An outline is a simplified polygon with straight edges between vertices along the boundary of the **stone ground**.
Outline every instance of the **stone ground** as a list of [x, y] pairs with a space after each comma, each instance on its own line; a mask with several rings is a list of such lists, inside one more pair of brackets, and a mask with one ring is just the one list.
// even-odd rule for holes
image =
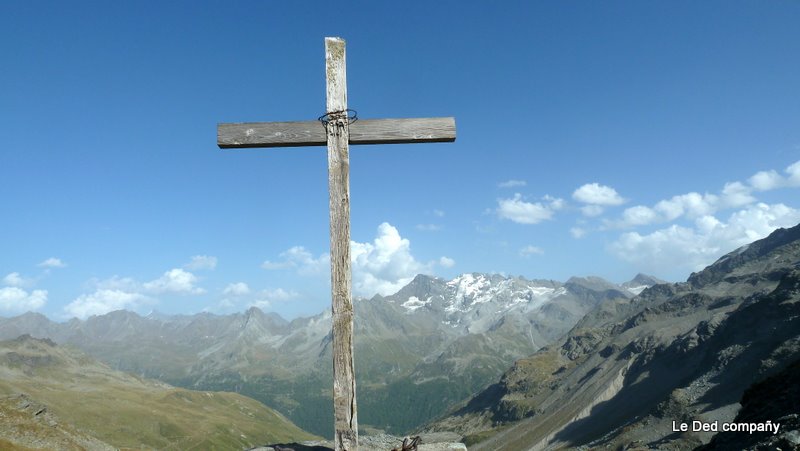
[[[466, 445], [459, 443], [460, 436], [453, 433], [428, 433], [420, 434], [421, 444], [417, 447], [418, 451], [467, 451]], [[359, 436], [359, 449], [365, 451], [389, 451], [395, 448], [400, 448], [403, 438], [385, 434], [365, 435]], [[332, 441], [308, 441], [299, 443], [275, 444], [253, 448], [248, 451], [333, 451], [333, 445]]]

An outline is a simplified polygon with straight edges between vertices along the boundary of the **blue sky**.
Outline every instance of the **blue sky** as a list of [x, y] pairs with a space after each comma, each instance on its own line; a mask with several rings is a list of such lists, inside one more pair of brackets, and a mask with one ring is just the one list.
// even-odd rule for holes
[[58, 321], [125, 308], [143, 313], [235, 312], [256, 305], [289, 318], [318, 313], [329, 306], [327, 165], [324, 148], [221, 150], [216, 147], [217, 122], [310, 120], [324, 113], [324, 36], [346, 38], [349, 104], [363, 118], [456, 116], [458, 136], [456, 143], [351, 147], [351, 189], [355, 295], [389, 294], [420, 272], [451, 278], [463, 272], [492, 272], [564, 281], [571, 276], [597, 275], [621, 283], [641, 271], [676, 282], [733, 249], [781, 227], [800, 223], [800, 4], [793, 2], [350, 2], [335, 8], [330, 2], [55, 2], [5, 1], [0, 6], [0, 48], [4, 57], [0, 77], [0, 196], [0, 317], [35, 309]]

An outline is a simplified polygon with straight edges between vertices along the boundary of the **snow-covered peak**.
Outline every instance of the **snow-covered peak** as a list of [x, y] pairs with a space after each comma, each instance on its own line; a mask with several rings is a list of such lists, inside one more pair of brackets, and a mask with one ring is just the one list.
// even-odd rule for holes
[[400, 305], [406, 308], [407, 312], [410, 313], [420, 308], [431, 304], [431, 299], [429, 296], [424, 302], [415, 296], [410, 296], [407, 301]]
[[551, 283], [550, 286], [533, 281], [495, 276], [490, 277], [483, 274], [464, 274], [446, 283], [447, 291], [447, 304], [444, 310], [450, 314], [458, 312], [468, 312], [481, 304], [492, 303], [501, 311], [526, 305], [529, 310], [540, 307], [555, 297], [566, 293], [566, 289]]
[[446, 283], [446, 284], [452, 293], [454, 291], [455, 298], [462, 299], [472, 298], [490, 285], [490, 281], [484, 274], [463, 274]]
[[639, 295], [641, 292], [650, 287], [650, 285], [642, 285], [640, 286], [629, 286], [625, 287], [626, 290], [635, 295]]

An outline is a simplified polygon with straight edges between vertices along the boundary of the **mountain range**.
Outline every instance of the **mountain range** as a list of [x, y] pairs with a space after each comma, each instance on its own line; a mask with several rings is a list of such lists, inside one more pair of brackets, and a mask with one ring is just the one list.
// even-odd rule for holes
[[[444, 430], [461, 432], [474, 450], [615, 449], [691, 449], [709, 442], [715, 431], [676, 431], [673, 424], [696, 421], [721, 424], [746, 419], [784, 423], [783, 436], [767, 437], [766, 443], [786, 443], [782, 449], [798, 449], [800, 445], [797, 364], [800, 354], [800, 226], [777, 230], [767, 237], [731, 252], [702, 271], [692, 274], [685, 283], [660, 284], [644, 289], [636, 297], [618, 298], [599, 304], [562, 337], [528, 357], [516, 361], [497, 382], [428, 427], [429, 431]], [[738, 442], [735, 434], [719, 432], [707, 449], [776, 449], [755, 447], [759, 435]]]
[[[465, 400], [497, 379], [515, 361], [553, 342], [570, 330], [583, 316], [604, 303], [624, 303], [659, 280], [643, 274], [620, 286], [596, 277], [574, 277], [564, 282], [472, 273], [449, 280], [420, 275], [394, 295], [355, 300], [355, 353], [361, 427], [367, 431], [408, 432], [447, 412], [448, 407]], [[0, 320], [0, 339], [10, 339], [25, 334], [76, 347], [116, 369], [191, 389], [231, 391], [247, 395], [278, 410], [302, 428], [318, 435], [329, 436], [333, 433], [330, 310], [311, 317], [287, 321], [277, 315], [252, 308], [243, 313], [220, 316], [207, 313], [169, 317], [155, 313], [144, 317], [127, 310], [58, 324], [35, 312]]]
[[[595, 277], [573, 278], [563, 282], [474, 273], [447, 280], [420, 275], [394, 295], [355, 300], [356, 363], [361, 433], [457, 432], [472, 450], [621, 449], [797, 449], [800, 445], [800, 380], [800, 224], [730, 252], [681, 283], [670, 284], [642, 274], [620, 286]], [[8, 418], [28, 415], [43, 402], [59, 415], [67, 413], [47, 392], [88, 392], [77, 383], [76, 370], [42, 370], [53, 362], [69, 361], [68, 368], [88, 367], [149, 386], [178, 391], [164, 383], [201, 390], [162, 398], [197, 402], [213, 390], [232, 391], [263, 401], [314, 434], [332, 436], [330, 312], [290, 321], [252, 307], [244, 313], [221, 316], [209, 314], [170, 316], [122, 311], [58, 324], [35, 312], [0, 320], [0, 339], [15, 339], [0, 344], [0, 393], [19, 393], [27, 376], [39, 377], [42, 385], [56, 374], [71, 374], [58, 390], [33, 390], [29, 397], [0, 399], [0, 412]], [[741, 434], [675, 430], [675, 423], [768, 421], [783, 424], [779, 434]], [[105, 436], [86, 437], [80, 430], [64, 427], [65, 441], [111, 443]], [[238, 406], [247, 398], [223, 403]], [[162, 382], [142, 382], [149, 376]]]

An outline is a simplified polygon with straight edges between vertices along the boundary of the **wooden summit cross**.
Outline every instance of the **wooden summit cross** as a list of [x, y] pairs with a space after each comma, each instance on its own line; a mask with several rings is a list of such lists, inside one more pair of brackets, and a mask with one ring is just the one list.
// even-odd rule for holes
[[327, 145], [329, 185], [331, 260], [334, 398], [335, 434], [335, 451], [356, 451], [358, 447], [357, 416], [353, 354], [353, 312], [351, 291], [349, 164], [349, 144], [372, 144], [450, 142], [455, 141], [455, 118], [376, 119], [351, 122], [348, 113], [346, 90], [345, 43], [344, 39], [327, 37], [325, 41], [326, 55], [326, 68], [327, 114], [318, 121], [218, 124], [218, 147], [225, 148], [281, 147]]

